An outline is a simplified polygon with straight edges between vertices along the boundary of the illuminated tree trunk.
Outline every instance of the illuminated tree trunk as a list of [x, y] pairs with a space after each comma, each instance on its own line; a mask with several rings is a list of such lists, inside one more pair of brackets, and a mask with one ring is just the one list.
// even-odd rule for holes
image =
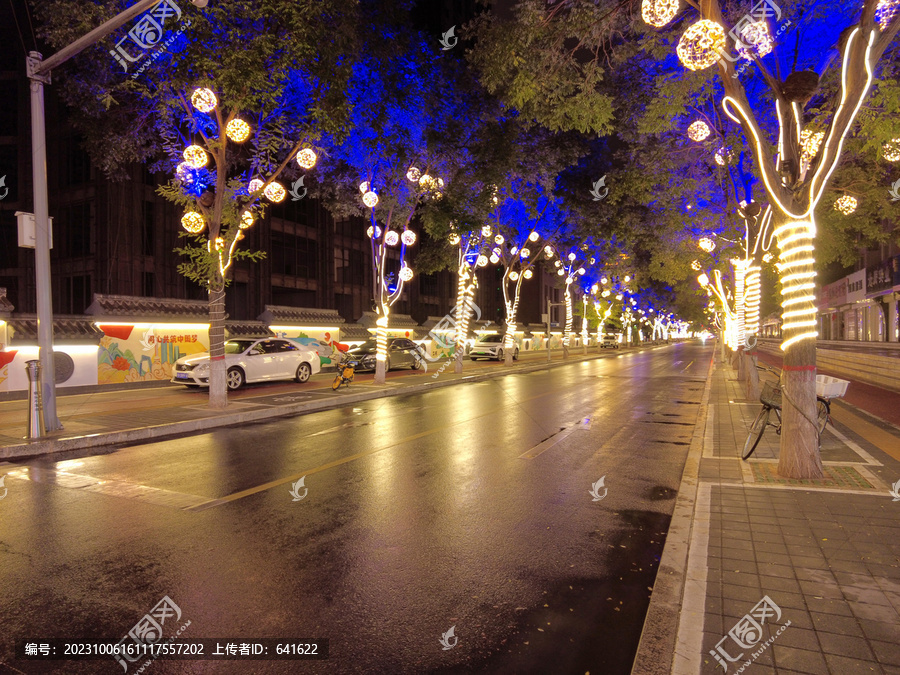
[[520, 274], [517, 278], [513, 297], [509, 298], [508, 282], [508, 272], [503, 278], [502, 282], [506, 312], [506, 323], [507, 325], [503, 343], [504, 347], [504, 363], [507, 367], [512, 365], [516, 343], [515, 338], [517, 310], [519, 302], [521, 285], [524, 277]]
[[477, 281], [474, 271], [470, 271], [463, 261], [458, 270], [458, 285], [456, 311], [457, 317], [455, 347], [454, 373], [463, 373], [463, 358], [469, 330], [469, 323], [472, 311], [472, 298]]
[[782, 318], [783, 341], [781, 347], [784, 353], [782, 379], [783, 401], [783, 422], [778, 474], [790, 478], [820, 478], [824, 476], [818, 445], [818, 435], [816, 427], [816, 319], [814, 259], [812, 253], [816, 225], [810, 220], [795, 220], [778, 213], [775, 219], [775, 234], [779, 250], [779, 269], [781, 274]]
[[586, 355], [587, 353], [587, 346], [589, 339], [589, 330], [587, 314], [587, 296], [583, 294], [583, 305], [582, 328], [581, 334], [582, 340], [582, 353]]
[[738, 376], [739, 382], [745, 382], [748, 376], [747, 367], [744, 351], [745, 345], [744, 317], [745, 313], [745, 286], [746, 264], [744, 260], [733, 260], [735, 283], [735, 314], [736, 340], [735, 344]]
[[225, 359], [224, 341], [225, 325], [225, 299], [224, 280], [217, 274], [215, 280], [210, 284], [209, 297], [209, 332], [210, 354], [209, 395], [209, 407], [218, 410], [224, 410], [227, 406], [227, 388], [226, 379], [227, 371]]
[[374, 382], [377, 384], [384, 384], [386, 381], [386, 372], [388, 325], [388, 320], [390, 309], [388, 304], [384, 303], [381, 305], [382, 315], [376, 321], [376, 366]]
[[746, 351], [748, 375], [746, 382], [746, 397], [751, 400], [758, 400], [760, 393], [759, 373], [757, 368], [758, 358], [759, 307], [761, 298], [761, 269], [757, 260], [753, 260], [747, 270], [745, 294], [744, 300], [745, 306], [745, 321]]

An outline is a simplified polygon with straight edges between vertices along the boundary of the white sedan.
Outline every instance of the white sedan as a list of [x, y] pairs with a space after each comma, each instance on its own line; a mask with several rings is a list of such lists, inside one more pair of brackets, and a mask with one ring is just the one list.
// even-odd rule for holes
[[[306, 382], [314, 374], [320, 372], [320, 358], [314, 349], [306, 349], [291, 340], [276, 338], [240, 339], [228, 340], [225, 344], [225, 357], [227, 372], [226, 381], [229, 390], [235, 390], [247, 383], [294, 379], [298, 382]], [[208, 386], [210, 370], [209, 352], [179, 358], [175, 363], [174, 372], [171, 382], [192, 387]]]

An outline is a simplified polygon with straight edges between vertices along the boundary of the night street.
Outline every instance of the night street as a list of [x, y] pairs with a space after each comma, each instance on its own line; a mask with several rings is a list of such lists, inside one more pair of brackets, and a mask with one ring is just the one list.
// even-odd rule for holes
[[[180, 608], [185, 638], [328, 638], [328, 661], [156, 661], [152, 672], [395, 673], [432, 672], [553, 673], [629, 673], [632, 666], [714, 348], [692, 341], [443, 389], [420, 395], [372, 400], [350, 407], [58, 461], [58, 457], [3, 467], [9, 496], [0, 503], [0, 541], [4, 566], [0, 633], [7, 636], [0, 659], [10, 672], [117, 673], [123, 668], [113, 660], [36, 662], [12, 661], [11, 641], [56, 637], [118, 641], [166, 595]], [[80, 475], [110, 481], [115, 487], [102, 494], [81, 489]], [[440, 640], [453, 625], [458, 642], [446, 650]], [[295, 502], [290, 489], [303, 476], [306, 480]]]

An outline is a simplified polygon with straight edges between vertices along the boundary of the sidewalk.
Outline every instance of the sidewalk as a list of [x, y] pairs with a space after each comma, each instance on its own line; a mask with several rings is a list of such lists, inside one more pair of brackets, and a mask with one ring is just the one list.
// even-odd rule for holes
[[465, 361], [462, 375], [454, 374], [452, 362], [443, 372], [438, 372], [444, 361], [430, 363], [428, 371], [391, 371], [384, 385], [375, 385], [371, 373], [359, 373], [351, 385], [336, 392], [331, 390], [334, 372], [323, 372], [304, 384], [291, 382], [251, 385], [229, 394], [229, 405], [225, 411], [209, 410], [206, 390], [192, 390], [176, 385], [108, 391], [98, 388], [96, 392], [57, 396], [57, 412], [64, 429], [34, 441], [26, 441], [28, 408], [26, 400], [0, 401], [0, 460], [155, 439], [279, 417], [303, 414], [382, 397], [412, 394], [439, 387], [494, 378], [514, 372], [526, 372], [564, 365], [586, 359], [595, 359], [667, 347], [648, 345], [615, 350], [591, 348], [585, 357], [579, 349], [571, 349], [569, 359], [564, 361], [561, 350], [552, 352], [552, 362], [546, 362], [546, 352], [525, 353], [510, 369], [501, 363]]
[[[878, 429], [885, 435], [875, 445], [839, 420], [822, 435], [822, 456], [828, 477], [819, 481], [788, 481], [775, 474], [780, 437], [769, 427], [751, 460], [743, 463], [738, 456], [760, 403], [745, 400], [731, 368], [716, 361], [710, 375], [646, 621], [633, 672], [639, 675], [671, 672], [680, 675], [726, 672], [834, 674], [871, 673], [900, 674], [900, 500], [892, 500], [891, 485], [900, 480], [900, 462], [878, 447], [900, 449], [900, 430], [882, 422]], [[900, 394], [885, 393], [894, 405], [900, 407]]]

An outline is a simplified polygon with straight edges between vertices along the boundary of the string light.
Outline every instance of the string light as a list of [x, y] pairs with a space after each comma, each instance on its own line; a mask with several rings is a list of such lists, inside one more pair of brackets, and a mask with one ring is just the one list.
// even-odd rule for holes
[[697, 120], [690, 125], [687, 130], [687, 135], [691, 140], [699, 142], [704, 140], [710, 135], [710, 128], [703, 120]]
[[705, 69], [718, 61], [726, 43], [724, 30], [720, 25], [712, 21], [704, 19], [690, 26], [682, 36], [676, 50], [680, 62], [687, 68], [695, 71]]
[[780, 250], [778, 267], [780, 272], [791, 271], [782, 277], [782, 314], [783, 322], [782, 329], [786, 337], [781, 346], [782, 351], [786, 351], [790, 345], [808, 339], [817, 337], [818, 333], [813, 329], [817, 326], [814, 288], [816, 272], [811, 268], [814, 264], [813, 251], [814, 224], [810, 221], [794, 221], [781, 226], [775, 232]]
[[251, 129], [249, 125], [241, 119], [235, 118], [228, 123], [226, 127], [226, 134], [229, 139], [236, 143], [242, 143], [249, 137]]
[[370, 208], [374, 208], [378, 203], [379, 199], [376, 193], [372, 191], [369, 191], [364, 194], [362, 198], [364, 205]]
[[451, 233], [448, 238], [449, 243], [452, 245], [456, 245], [460, 243], [461, 239], [459, 235], [455, 233]]
[[394, 246], [398, 244], [400, 240], [400, 235], [396, 231], [390, 230], [385, 235], [384, 240], [386, 245], [390, 246]]
[[184, 214], [181, 220], [182, 227], [187, 231], [194, 234], [201, 232], [205, 226], [205, 220], [201, 214], [193, 211], [191, 211]]
[[183, 156], [186, 163], [192, 168], [197, 169], [204, 167], [208, 162], [208, 156], [204, 149], [197, 145], [189, 145], [183, 152]]
[[418, 182], [421, 176], [420, 170], [416, 166], [411, 166], [408, 170], [406, 175], [408, 180], [413, 183]]
[[248, 185], [248, 190], [251, 194], [259, 191], [263, 187], [264, 183], [261, 179], [255, 178], [250, 181]]
[[252, 226], [255, 219], [251, 211], [244, 211], [241, 215], [239, 226], [238, 224], [239, 229], [246, 229]]
[[207, 113], [213, 110], [217, 104], [217, 99], [215, 95], [210, 89], [204, 88], [199, 88], [194, 90], [191, 98], [191, 102], [194, 107], [201, 112]]
[[882, 31], [886, 30], [891, 21], [900, 8], [900, 0], [881, 0], [877, 5], [874, 17]]
[[314, 167], [317, 161], [317, 154], [310, 148], [304, 148], [298, 152], [296, 159], [299, 166], [304, 169], [310, 169]]
[[857, 209], [858, 203], [857, 199], [849, 195], [843, 195], [835, 201], [834, 208], [845, 215], [850, 215]]
[[817, 155], [822, 142], [825, 136], [825, 132], [815, 132], [805, 128], [800, 135], [800, 144], [802, 149], [801, 156], [801, 170], [807, 170], [813, 158]]
[[697, 278], [698, 283], [703, 287], [709, 286], [709, 276], [705, 273], [701, 273]]
[[642, 0], [642, 18], [648, 24], [658, 28], [666, 25], [672, 21], [677, 14], [679, 6], [679, 0]]
[[773, 254], [769, 252], [768, 252], [763, 255], [763, 261], [767, 263], [770, 263], [774, 258]]
[[401, 268], [399, 272], [399, 277], [403, 282], [410, 281], [413, 277], [413, 273], [412, 269], [404, 264]]
[[715, 162], [720, 166], [724, 166], [731, 163], [734, 154], [731, 148], [727, 148], [724, 146], [720, 146], [715, 153]]
[[369, 191], [370, 186], [368, 181], [364, 181], [360, 183], [359, 188], [360, 193], [364, 195], [365, 193]]
[[264, 191], [264, 195], [271, 201], [275, 203], [279, 203], [285, 199], [286, 193], [285, 189], [280, 183], [273, 181], [267, 185]]
[[401, 239], [404, 245], [408, 246], [412, 246], [416, 241], [417, 237], [415, 233], [411, 230], [406, 230], [401, 234]]

